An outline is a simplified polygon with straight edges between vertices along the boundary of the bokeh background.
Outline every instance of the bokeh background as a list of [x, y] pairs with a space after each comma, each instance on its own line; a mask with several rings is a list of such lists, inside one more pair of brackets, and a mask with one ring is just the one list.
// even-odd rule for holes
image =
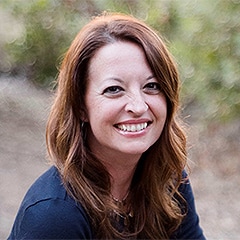
[[181, 97], [182, 105], [181, 113], [187, 125], [189, 156], [189, 162], [191, 169], [191, 179], [202, 226], [208, 239], [238, 239], [240, 235], [240, 193], [239, 189], [240, 183], [240, 43], [240, 0], [84, 0], [1, 0], [0, 5], [0, 200], [0, 239], [6, 239], [11, 228], [20, 203], [26, 191], [36, 178], [49, 167], [47, 159], [45, 143], [45, 126], [52, 99], [54, 82], [58, 67], [66, 51], [74, 37], [84, 24], [97, 15], [104, 11], [112, 11], [130, 14], [145, 21], [159, 32], [166, 41], [169, 48], [177, 61], [182, 82], [182, 93]]

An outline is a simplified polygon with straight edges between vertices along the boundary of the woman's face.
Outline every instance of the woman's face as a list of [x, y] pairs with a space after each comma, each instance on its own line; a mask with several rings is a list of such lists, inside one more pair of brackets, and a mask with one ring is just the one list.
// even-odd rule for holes
[[86, 121], [89, 122], [90, 128], [88, 131], [88, 144], [93, 152], [104, 161], [116, 161], [122, 157], [130, 159], [134, 157], [140, 158], [141, 154], [157, 141], [162, 132], [165, 123], [167, 112], [167, 108], [166, 99], [160, 88], [158, 83], [146, 60], [143, 50], [137, 45], [133, 43], [120, 41], [105, 46], [98, 50], [95, 55], [90, 61], [88, 78], [88, 82], [85, 99], [87, 111]]

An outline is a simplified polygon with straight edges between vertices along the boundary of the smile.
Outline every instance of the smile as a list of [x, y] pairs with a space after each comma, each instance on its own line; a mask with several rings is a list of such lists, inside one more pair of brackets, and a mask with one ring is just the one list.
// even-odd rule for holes
[[147, 128], [148, 124], [146, 121], [145, 123], [135, 124], [121, 124], [114, 126], [123, 131], [130, 132], [137, 132]]

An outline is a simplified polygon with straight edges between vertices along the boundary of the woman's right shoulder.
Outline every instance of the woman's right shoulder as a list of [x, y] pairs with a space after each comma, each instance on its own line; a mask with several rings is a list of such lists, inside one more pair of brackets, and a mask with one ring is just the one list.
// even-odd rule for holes
[[51, 167], [50, 169], [37, 179], [35, 183], [29, 189], [21, 205], [14, 223], [14, 225], [9, 239], [60, 239], [73, 238], [77, 239], [82, 238], [91, 238], [91, 227], [87, 215], [84, 210], [83, 207], [68, 195], [63, 185], [57, 169], [55, 167]]
[[64, 199], [67, 197], [67, 193], [64, 187], [59, 173], [56, 167], [52, 166], [35, 181], [29, 189], [24, 197], [22, 205], [28, 205], [43, 200], [59, 198], [60, 199]]

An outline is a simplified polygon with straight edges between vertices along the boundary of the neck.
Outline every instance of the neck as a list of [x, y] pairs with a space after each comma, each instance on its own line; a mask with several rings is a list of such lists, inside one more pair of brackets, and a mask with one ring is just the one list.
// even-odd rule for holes
[[121, 169], [113, 169], [113, 168], [110, 170], [109, 171], [112, 177], [112, 190], [111, 188], [112, 196], [115, 198], [120, 200], [121, 201], [125, 198], [129, 191], [129, 188], [134, 174], [135, 168], [135, 166], [132, 166], [132, 168], [125, 169], [127, 168]]
[[111, 177], [111, 193], [114, 198], [119, 200], [119, 201], [123, 200], [128, 193], [131, 182], [138, 162], [141, 156], [141, 154], [124, 154], [119, 152], [117, 153], [112, 154], [108, 152], [106, 153], [103, 148], [99, 151], [95, 149], [93, 150], [92, 150], [95, 154], [101, 161], [106, 168]]

